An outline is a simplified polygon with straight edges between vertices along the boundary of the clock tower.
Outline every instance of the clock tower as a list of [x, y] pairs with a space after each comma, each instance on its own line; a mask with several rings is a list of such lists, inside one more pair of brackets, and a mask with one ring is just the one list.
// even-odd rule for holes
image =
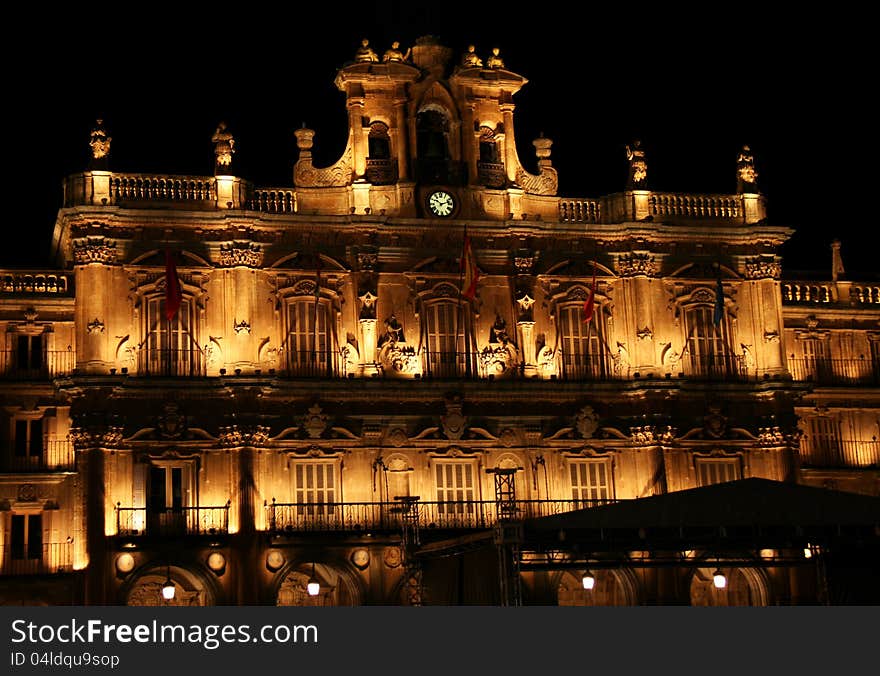
[[353, 61], [340, 68], [334, 83], [345, 93], [348, 112], [348, 140], [342, 156], [331, 167], [314, 167], [311, 153], [315, 132], [305, 128], [296, 131], [300, 155], [293, 171], [300, 211], [333, 214], [377, 214], [445, 220], [458, 218], [500, 220], [528, 215], [555, 215], [557, 176], [550, 159], [550, 139], [536, 139], [537, 174], [526, 170], [518, 157], [514, 133], [514, 96], [528, 80], [507, 69], [497, 47], [482, 59], [473, 45], [456, 59], [453, 50], [430, 36], [420, 38], [404, 53], [396, 43], [380, 57], [364, 40]]

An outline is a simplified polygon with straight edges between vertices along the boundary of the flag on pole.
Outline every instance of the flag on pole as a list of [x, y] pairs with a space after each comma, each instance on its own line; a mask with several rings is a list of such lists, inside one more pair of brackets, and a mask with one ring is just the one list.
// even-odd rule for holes
[[724, 292], [719, 270], [719, 275], [716, 281], [716, 295], [714, 308], [713, 323], [717, 326], [719, 326], [724, 316]]
[[166, 288], [165, 309], [166, 320], [171, 321], [177, 313], [182, 302], [182, 291], [174, 257], [170, 249], [165, 249], [165, 284]]
[[465, 233], [463, 251], [460, 263], [462, 275], [461, 295], [471, 300], [475, 298], [479, 273], [469, 236]]
[[592, 319], [594, 311], [595, 294], [596, 284], [596, 275], [597, 271], [594, 261], [593, 268], [593, 277], [591, 287], [583, 307], [584, 319], [584, 323], [590, 323]]

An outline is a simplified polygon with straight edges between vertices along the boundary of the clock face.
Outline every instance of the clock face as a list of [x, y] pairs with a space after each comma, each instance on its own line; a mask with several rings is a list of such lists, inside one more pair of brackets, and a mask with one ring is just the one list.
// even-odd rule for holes
[[455, 201], [452, 195], [445, 191], [439, 190], [430, 194], [428, 198], [428, 206], [430, 210], [434, 215], [442, 217], [448, 217], [453, 213], [455, 206]]

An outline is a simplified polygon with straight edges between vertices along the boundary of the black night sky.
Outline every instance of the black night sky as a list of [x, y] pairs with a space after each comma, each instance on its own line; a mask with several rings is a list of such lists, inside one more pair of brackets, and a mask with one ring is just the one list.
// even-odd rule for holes
[[52, 226], [62, 198], [62, 177], [87, 167], [89, 133], [96, 117], [102, 116], [112, 137], [111, 170], [206, 175], [213, 171], [211, 136], [219, 120], [226, 120], [236, 138], [235, 173], [261, 186], [290, 186], [296, 153], [293, 130], [304, 123], [316, 131], [316, 164], [335, 162], [344, 147], [347, 123], [343, 96], [332, 83], [337, 69], [351, 58], [363, 36], [380, 55], [397, 38], [405, 49], [420, 35], [434, 34], [459, 55], [470, 42], [484, 58], [497, 45], [508, 68], [530, 80], [517, 96], [516, 129], [519, 155], [527, 169], [536, 170], [531, 140], [541, 132], [554, 140], [552, 160], [560, 173], [560, 194], [578, 198], [622, 190], [626, 173], [624, 145], [639, 137], [648, 153], [649, 187], [659, 191], [732, 193], [735, 189], [735, 159], [743, 143], [751, 145], [772, 223], [798, 229], [783, 251], [786, 275], [802, 269], [830, 274], [830, 240], [839, 236], [848, 277], [875, 275], [874, 193], [871, 180], [876, 108], [869, 100], [874, 85], [865, 17], [840, 15], [772, 17], [759, 8], [725, 4], [725, 13], [649, 11], [626, 7], [615, 13], [572, 3], [487, 4], [483, 3], [335, 4], [322, 8], [235, 10], [201, 6], [197, 17], [182, 7], [151, 6], [145, 16], [95, 13], [55, 18], [53, 29], [25, 19], [16, 29], [28, 48], [4, 47], [6, 67], [6, 230], [25, 246], [5, 253], [0, 267], [47, 265]]

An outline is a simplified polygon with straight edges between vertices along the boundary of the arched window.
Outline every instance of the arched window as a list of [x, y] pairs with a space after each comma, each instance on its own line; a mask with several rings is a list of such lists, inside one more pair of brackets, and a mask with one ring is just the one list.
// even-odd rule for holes
[[177, 312], [172, 319], [168, 320], [165, 314], [165, 295], [154, 295], [146, 298], [146, 326], [145, 337], [138, 353], [138, 372], [142, 375], [175, 376], [195, 376], [204, 375], [205, 361], [198, 334], [197, 312], [194, 301], [191, 297], [184, 296]]
[[682, 361], [686, 375], [708, 378], [727, 378], [739, 375], [739, 361], [729, 348], [729, 343], [727, 322], [724, 316], [718, 324], [714, 322], [715, 307], [709, 305], [696, 305], [686, 308], [684, 313], [685, 343], [684, 349], [686, 353]]
[[441, 300], [426, 304], [423, 311], [425, 332], [424, 353], [425, 357], [424, 372], [431, 377], [448, 378], [467, 377], [475, 373], [472, 353], [466, 348], [469, 344], [469, 324], [465, 319], [465, 313], [471, 309], [469, 305], [450, 300]]
[[416, 121], [416, 145], [419, 177], [420, 181], [428, 183], [448, 183], [450, 178], [449, 173], [449, 152], [447, 135], [449, 130], [449, 124], [446, 115], [437, 110], [429, 109], [418, 113]]
[[396, 163], [391, 157], [389, 131], [387, 125], [381, 122], [371, 124], [368, 136], [368, 157], [366, 163], [366, 177], [369, 182], [376, 185], [384, 185], [393, 183], [396, 179]]
[[557, 308], [559, 337], [559, 344], [561, 351], [563, 377], [570, 380], [600, 380], [610, 377], [612, 370], [604, 336], [604, 323], [602, 313], [597, 305], [590, 322], [584, 322], [583, 301], [575, 303], [565, 303]]
[[488, 187], [497, 188], [505, 187], [506, 179], [497, 141], [494, 130], [484, 126], [480, 128], [479, 139], [479, 157], [477, 165], [479, 183]]

